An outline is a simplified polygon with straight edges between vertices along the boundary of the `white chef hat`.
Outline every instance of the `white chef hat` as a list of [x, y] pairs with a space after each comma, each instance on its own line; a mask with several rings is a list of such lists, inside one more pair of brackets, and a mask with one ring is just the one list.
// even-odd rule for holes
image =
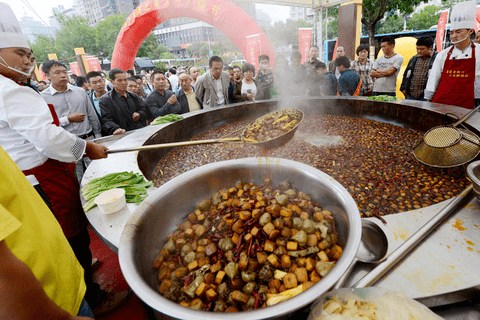
[[0, 49], [5, 48], [21, 47], [22, 48], [30, 48], [28, 42], [26, 38], [21, 31], [19, 23], [17, 19], [10, 6], [6, 3], [0, 2]]
[[450, 30], [467, 29], [474, 29], [476, 14], [476, 8], [477, 6], [476, 1], [468, 1], [464, 2], [458, 3], [453, 7], [450, 19], [451, 23]]

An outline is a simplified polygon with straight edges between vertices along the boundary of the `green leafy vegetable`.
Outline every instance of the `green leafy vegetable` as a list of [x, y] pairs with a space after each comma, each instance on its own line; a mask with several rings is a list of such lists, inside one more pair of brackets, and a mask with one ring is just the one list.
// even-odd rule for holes
[[398, 100], [397, 97], [385, 95], [380, 95], [378, 96], [371, 96], [367, 98], [367, 100], [380, 101], [396, 101]]
[[177, 121], [182, 119], [184, 118], [180, 115], [174, 114], [167, 114], [169, 115], [161, 116], [160, 116], [154, 119], [151, 124], [152, 125], [164, 124], [165, 123]]
[[115, 188], [125, 188], [126, 203], [127, 202], [140, 204], [147, 195], [147, 188], [153, 185], [153, 183], [144, 179], [142, 175], [138, 173], [128, 172], [121, 172], [117, 173], [112, 173], [92, 180], [81, 189], [82, 196], [87, 203], [83, 206], [85, 213], [96, 206], [94, 200], [101, 192]]

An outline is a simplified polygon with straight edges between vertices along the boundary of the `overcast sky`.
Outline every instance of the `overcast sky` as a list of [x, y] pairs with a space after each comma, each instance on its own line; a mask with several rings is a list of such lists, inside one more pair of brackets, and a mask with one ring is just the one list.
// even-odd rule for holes
[[[27, 16], [33, 16], [36, 20], [40, 20], [37, 15], [30, 10], [27, 4], [30, 4], [39, 16], [48, 24], [48, 17], [53, 15], [52, 8], [62, 4], [67, 10], [73, 6], [73, 0], [0, 0], [1, 2], [6, 1], [12, 8], [18, 20], [19, 19], [24, 16], [26, 11]], [[269, 15], [273, 22], [279, 20], [286, 20], [289, 12], [289, 8], [284, 6], [277, 6], [260, 4], [256, 6]]]

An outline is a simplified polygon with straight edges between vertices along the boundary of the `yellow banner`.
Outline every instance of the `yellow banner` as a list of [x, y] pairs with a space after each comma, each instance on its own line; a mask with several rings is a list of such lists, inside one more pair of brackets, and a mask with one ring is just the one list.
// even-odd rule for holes
[[49, 60], [58, 60], [58, 58], [56, 54], [57, 53], [51, 53], [47, 55]]
[[80, 48], [74, 48], [75, 54], [78, 55], [85, 54], [84, 48], [82, 47], [78, 47]]

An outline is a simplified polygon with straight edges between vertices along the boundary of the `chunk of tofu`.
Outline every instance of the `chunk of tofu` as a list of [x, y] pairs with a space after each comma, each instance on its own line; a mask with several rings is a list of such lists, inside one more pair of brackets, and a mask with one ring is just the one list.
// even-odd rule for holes
[[274, 252], [276, 248], [276, 246], [275, 242], [274, 242], [270, 240], [266, 240], [264, 244], [264, 248], [263, 249], [268, 252]]
[[282, 255], [280, 261], [281, 259], [281, 264], [282, 268], [284, 268], [285, 269], [290, 268], [291, 264], [291, 260], [290, 256], [286, 255]]
[[275, 254], [272, 254], [268, 256], [267, 259], [274, 268], [278, 268], [280, 266], [280, 262], [278, 258]]
[[296, 275], [293, 273], [288, 273], [282, 279], [286, 289], [290, 289], [294, 288], [298, 286], [298, 283]]
[[247, 303], [249, 296], [246, 294], [238, 290], [235, 290], [232, 295], [232, 299], [237, 302], [243, 304]]
[[297, 278], [297, 281], [301, 283], [307, 282], [309, 280], [308, 275], [306, 268], [302, 267], [300, 267], [295, 270], [295, 274]]
[[225, 271], [221, 270], [217, 273], [215, 280], [215, 282], [218, 286], [219, 285], [223, 282], [223, 280], [226, 274]]
[[298, 243], [295, 241], [288, 241], [287, 244], [287, 250], [292, 251], [294, 251], [298, 249]]

